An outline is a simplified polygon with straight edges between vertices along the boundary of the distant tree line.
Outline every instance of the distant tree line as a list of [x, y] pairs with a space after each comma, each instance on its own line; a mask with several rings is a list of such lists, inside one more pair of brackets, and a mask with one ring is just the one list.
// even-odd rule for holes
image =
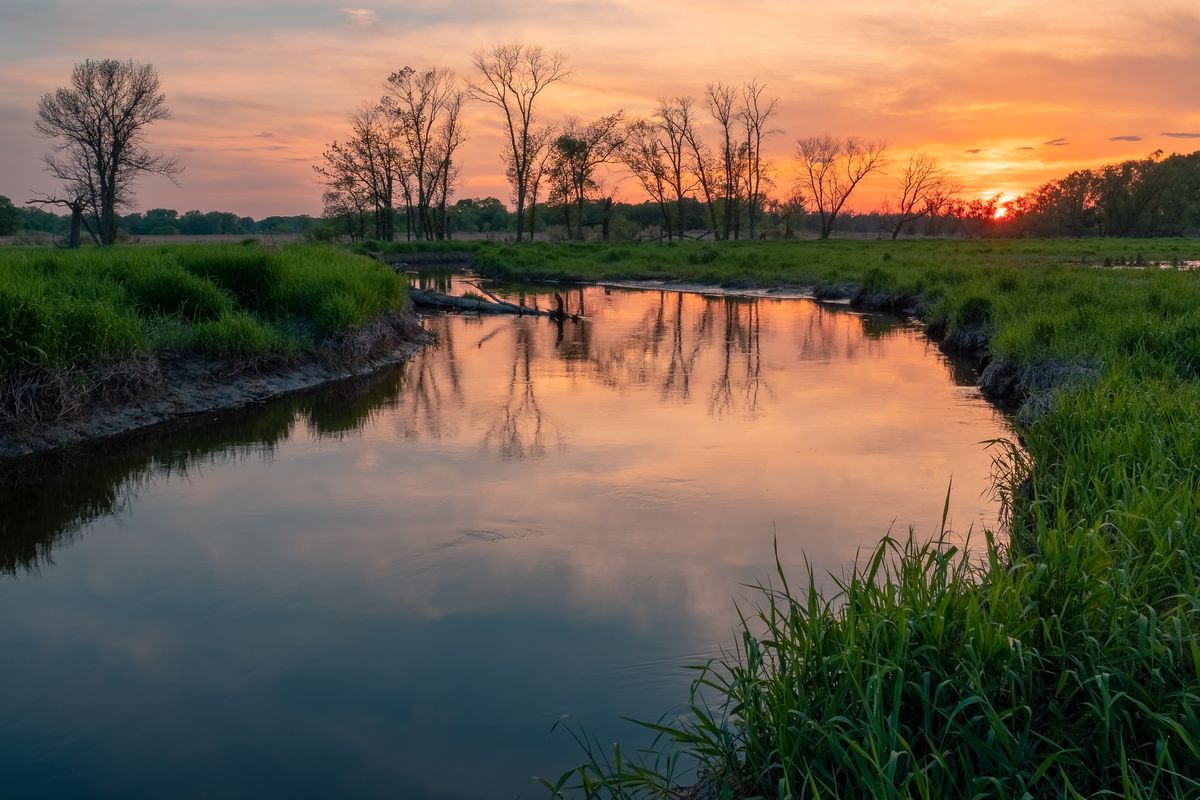
[[[202, 212], [194, 209], [181, 214], [173, 209], [157, 208], [115, 217], [116, 230], [115, 241], [131, 236], [160, 235], [215, 235], [298, 234], [312, 233], [320, 227], [322, 221], [307, 215], [287, 216], [271, 216], [258, 220], [228, 212]], [[14, 207], [8, 198], [0, 196], [0, 235], [11, 235], [26, 232], [43, 232], [67, 237], [70, 233], [72, 215], [49, 212], [40, 207]]]
[[1127, 237], [1175, 236], [1200, 233], [1200, 152], [1164, 157], [1160, 150], [1143, 159], [1125, 161], [1094, 170], [1081, 170], [1047, 183], [1007, 204], [1008, 217], [999, 228], [1008, 235], [1059, 236], [1104, 236]]

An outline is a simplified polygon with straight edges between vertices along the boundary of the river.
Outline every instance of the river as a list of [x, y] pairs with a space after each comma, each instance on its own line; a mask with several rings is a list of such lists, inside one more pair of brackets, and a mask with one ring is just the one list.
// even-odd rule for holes
[[[550, 729], [562, 716], [605, 741], [642, 737], [622, 716], [654, 719], [685, 702], [693, 665], [735, 642], [736, 603], [753, 604], [753, 583], [773, 578], [775, 542], [785, 569], [799, 579], [807, 556], [818, 575], [838, 573], [885, 534], [936, 534], [948, 488], [954, 541], [996, 524], [998, 508], [990, 493], [991, 452], [981, 442], [1011, 435], [1004, 418], [980, 396], [969, 367], [949, 360], [910, 323], [801, 299], [747, 298], [594, 287], [559, 288], [580, 320], [559, 325], [545, 318], [429, 316], [424, 323], [440, 340], [408, 363], [373, 376], [78, 454], [7, 467], [0, 488], [0, 771], [3, 797], [541, 797], [531, 775], [554, 775], [582, 757], [568, 734]], [[507, 286], [501, 292], [549, 307], [544, 288]]]

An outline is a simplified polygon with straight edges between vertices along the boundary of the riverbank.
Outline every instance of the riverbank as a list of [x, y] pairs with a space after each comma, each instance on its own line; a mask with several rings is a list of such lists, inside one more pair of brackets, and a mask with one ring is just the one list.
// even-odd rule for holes
[[[297, 358], [211, 361], [192, 357], [164, 357], [148, 356], [116, 362], [103, 368], [105, 375], [83, 380], [96, 388], [92, 396], [65, 410], [61, 399], [55, 400], [56, 415], [22, 427], [0, 431], [0, 459], [14, 458], [84, 445], [97, 446], [107, 440], [187, 418], [231, 411], [343, 380], [363, 376], [408, 359], [431, 341], [412, 312], [390, 312], [315, 352]], [[80, 372], [44, 376], [44, 382], [58, 384], [80, 382]], [[120, 376], [120, 389], [112, 389], [113, 376]]]
[[186, 416], [232, 409], [367, 372], [404, 359], [428, 340], [408, 303], [405, 281], [384, 266], [331, 249], [307, 246], [273, 250], [252, 244], [229, 247], [118, 248], [72, 252], [32, 249], [9, 251], [0, 257], [0, 456], [9, 458], [97, 441]]
[[1025, 401], [1017, 422], [1024, 447], [1000, 450], [996, 483], [1010, 515], [1005, 532], [978, 536], [970, 554], [940, 545], [937, 530], [888, 537], [841, 582], [834, 596], [816, 596], [805, 577], [778, 573], [728, 656], [702, 667], [691, 700], [649, 727], [660, 735], [658, 747], [632, 762], [585, 738], [587, 763], [545, 785], [555, 794], [640, 796], [697, 782], [710, 796], [869, 796], [873, 797], [1030, 796], [1195, 797], [1200, 789], [1200, 440], [1200, 278], [1190, 270], [1200, 253], [1196, 240], [742, 244], [646, 248], [612, 245], [477, 249], [476, 269], [506, 279], [670, 280], [738, 287], [810, 286], [818, 297], [849, 297], [857, 307], [909, 309], [946, 348], [974, 352], [994, 391]]

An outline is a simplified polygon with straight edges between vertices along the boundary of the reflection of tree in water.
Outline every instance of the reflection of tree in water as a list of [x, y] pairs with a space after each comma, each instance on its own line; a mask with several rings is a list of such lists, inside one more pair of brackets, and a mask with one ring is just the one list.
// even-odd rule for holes
[[430, 291], [442, 293], [451, 293], [454, 273], [447, 271], [433, 271], [429, 272], [408, 272], [409, 283], [415, 288], [422, 291]]
[[[691, 380], [697, 357], [706, 338], [713, 317], [711, 305], [706, 303], [697, 326], [697, 334], [691, 347], [685, 349], [684, 340], [684, 328], [683, 293], [676, 293], [674, 318], [670, 325], [671, 333], [671, 352], [662, 385], [662, 398], [670, 399], [686, 400], [690, 398]], [[660, 294], [659, 318], [661, 322], [663, 305]]]
[[774, 396], [763, 375], [763, 362], [761, 348], [761, 305], [758, 299], [726, 297], [710, 300], [709, 305], [719, 304], [723, 306], [725, 324], [719, 373], [713, 382], [709, 400], [709, 413], [720, 416], [738, 411], [751, 415], [759, 413], [763, 393]]
[[[514, 350], [513, 361], [504, 403], [496, 419], [484, 436], [484, 447], [496, 446], [503, 459], [509, 460], [544, 456], [547, 419], [537, 399], [533, 377], [532, 364], [537, 355], [534, 338], [538, 320], [522, 319], [515, 322]], [[558, 430], [550, 423], [550, 433], [557, 440], [561, 438]]]
[[208, 465], [253, 459], [272, 460], [280, 443], [292, 436], [298, 421], [305, 423], [314, 436], [340, 438], [361, 428], [377, 409], [394, 404], [400, 383], [401, 369], [392, 367], [369, 377], [338, 383], [310, 393], [287, 397], [261, 406], [221, 415], [219, 419], [191, 422], [169, 429], [147, 432], [78, 452], [53, 454], [19, 460], [0, 471], [0, 573], [13, 575], [51, 564], [54, 549], [74, 541], [85, 525], [99, 518], [121, 513], [148, 483], [172, 477], [184, 477]]
[[405, 438], [414, 439], [424, 436], [437, 439], [452, 435], [457, 431], [459, 415], [450, 412], [465, 405], [460, 364], [456, 350], [455, 327], [449, 315], [434, 315], [426, 320], [426, 328], [437, 337], [438, 345], [424, 348], [406, 364], [400, 400], [405, 413], [396, 415], [396, 423]]

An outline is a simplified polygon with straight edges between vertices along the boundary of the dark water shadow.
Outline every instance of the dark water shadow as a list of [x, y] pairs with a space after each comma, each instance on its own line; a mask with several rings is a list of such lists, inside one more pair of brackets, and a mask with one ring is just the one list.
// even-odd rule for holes
[[359, 431], [379, 411], [394, 407], [404, 379], [404, 366], [392, 366], [366, 377], [350, 379], [248, 408], [212, 415], [203, 415], [77, 449], [16, 460], [0, 468], [0, 573], [34, 572], [51, 563], [54, 549], [72, 542], [82, 526], [98, 518], [121, 513], [147, 482], [171, 476], [185, 476], [198, 466], [254, 458], [271, 461], [279, 444], [293, 435], [298, 422], [304, 422], [316, 438], [339, 439]]

